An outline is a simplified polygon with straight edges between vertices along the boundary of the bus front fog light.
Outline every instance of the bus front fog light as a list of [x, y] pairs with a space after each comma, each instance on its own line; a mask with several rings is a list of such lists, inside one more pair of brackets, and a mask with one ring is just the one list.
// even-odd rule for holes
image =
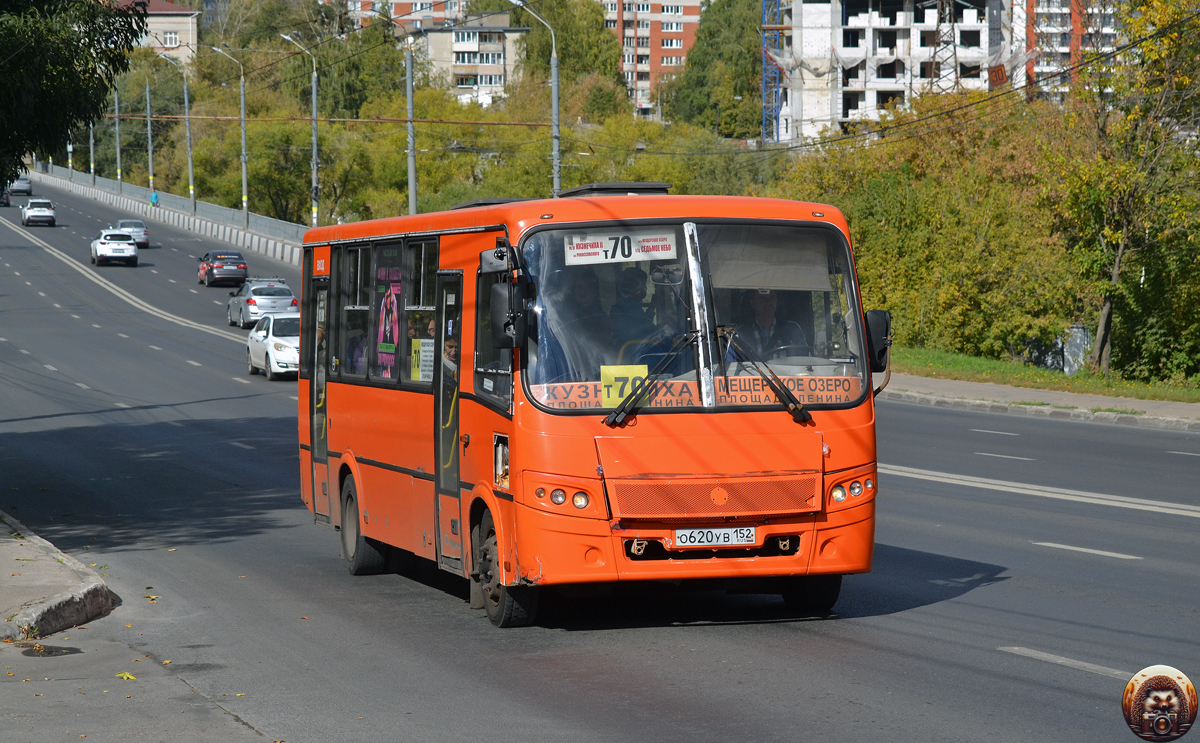
[[858, 481], [853, 481], [849, 487], [849, 491], [851, 495], [856, 497], [862, 494], [863, 490], [862, 484]]
[[840, 485], [837, 485], [831, 491], [831, 496], [832, 500], [839, 503], [845, 500], [847, 496], [845, 488]]
[[874, 484], [872, 479], [868, 478], [864, 483], [866, 490], [874, 490]]
[[560, 505], [564, 503], [566, 499], [566, 494], [564, 490], [560, 489], [554, 489], [551, 493], [551, 501], [555, 504]]
[[581, 491], [573, 494], [572, 501], [573, 505], [578, 509], [583, 509], [587, 507], [589, 503], [589, 498], [587, 493]]
[[540, 487], [536, 489], [535, 494], [538, 499], [545, 498], [546, 494], [546, 490]]

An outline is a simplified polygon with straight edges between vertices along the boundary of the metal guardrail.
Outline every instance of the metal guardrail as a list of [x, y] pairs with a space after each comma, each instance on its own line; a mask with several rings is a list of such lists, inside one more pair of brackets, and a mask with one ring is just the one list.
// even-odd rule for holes
[[[295, 245], [302, 245], [306, 226], [272, 218], [250, 212], [248, 231], [271, 239]], [[242, 230], [243, 218], [241, 210], [225, 207], [197, 199], [195, 217], [228, 226]], [[148, 188], [96, 176], [94, 187], [108, 192], [150, 204], [151, 192]], [[88, 186], [92, 186], [92, 177], [88, 172], [73, 171], [60, 166], [39, 162], [37, 167], [39, 171]], [[159, 207], [191, 215], [191, 199], [174, 194], [158, 191]]]

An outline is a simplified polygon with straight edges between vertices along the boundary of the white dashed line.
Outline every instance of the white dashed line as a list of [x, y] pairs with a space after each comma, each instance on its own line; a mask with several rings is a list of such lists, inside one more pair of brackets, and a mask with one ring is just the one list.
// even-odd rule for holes
[[1200, 453], [1191, 452], [1173, 451], [1166, 451], [1166, 453], [1181, 455], [1190, 456], [1200, 457]]
[[32, 282], [27, 281], [24, 283], [29, 286], [33, 285], [30, 283]]
[[221, 302], [217, 300], [213, 300], [213, 303], [219, 305], [223, 304]]
[[128, 408], [132, 407], [128, 405], [123, 403], [117, 402], [119, 403], [115, 403], [116, 407], [123, 408]]
[[48, 364], [43, 365], [47, 370], [52, 371], [57, 371], [57, 368], [53, 366]]
[[91, 389], [89, 386], [83, 383], [75, 383], [76, 385], [82, 389]]
[[20, 272], [14, 272], [14, 275], [19, 276], [21, 275]]
[[980, 452], [975, 452], [976, 455], [1024, 461], [1036, 461], [1036, 459], [1024, 457], [1005, 455]]
[[158, 272], [157, 270], [153, 269], [151, 269], [151, 272], [157, 274]]
[[238, 382], [246, 384], [250, 384], [249, 380], [248, 380], [238, 377], [231, 378]]
[[92, 327], [97, 328], [101, 328], [102, 326], [98, 324], [92, 324]]
[[289, 396], [291, 400], [292, 399], [298, 401], [298, 396]]
[[43, 292], [39, 292], [41, 291], [38, 292], [39, 296], [45, 297], [47, 295]]
[[255, 447], [245, 444], [238, 442], [230, 441], [230, 445], [245, 449], [253, 450]]
[[28, 355], [31, 353], [27, 350], [23, 349], [19, 349], [19, 352], [26, 355]]
[[1039, 546], [1068, 550], [1108, 557], [1130, 560], [1139, 560], [1144, 559], [1143, 557], [1113, 552], [1073, 546], [1055, 543], [1043, 542], [1032, 542], [1032, 544]]
[[7, 339], [2, 337], [0, 337], [0, 342], [7, 342]]
[[188, 363], [195, 366], [202, 366], [201, 362], [197, 362], [192, 360], [187, 360], [187, 364]]
[[198, 294], [198, 291], [194, 289], [189, 289], [190, 292]]
[[73, 314], [71, 316], [76, 319], [81, 319], [81, 317], [79, 315]]
[[168, 279], [170, 280], [167, 280], [171, 283], [178, 283], [174, 280]]
[[118, 333], [119, 337], [126, 338], [128, 338], [131, 337], [123, 333]]
[[1004, 432], [984, 429], [969, 429], [970, 431], [990, 434], [1012, 436], [1019, 436], [1020, 434], [1008, 432]]
[[176, 248], [172, 248], [170, 249], [174, 252], [178, 252]]
[[162, 350], [162, 348], [154, 345], [151, 345], [148, 347], [154, 350]]
[[1100, 675], [1126, 680], [1132, 677], [1131, 673], [1052, 654], [1021, 647], [999, 647], [1000, 651], [1057, 664]]
[[55, 303], [52, 305], [56, 308], [62, 308], [60, 304]]

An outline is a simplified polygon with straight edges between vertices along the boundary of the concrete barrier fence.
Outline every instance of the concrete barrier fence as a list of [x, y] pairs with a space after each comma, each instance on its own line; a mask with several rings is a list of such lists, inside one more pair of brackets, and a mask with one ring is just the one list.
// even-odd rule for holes
[[120, 209], [149, 220], [167, 224], [222, 241], [246, 250], [275, 258], [296, 266], [300, 266], [304, 226], [251, 213], [249, 217], [250, 230], [242, 229], [242, 211], [200, 201], [196, 201], [196, 216], [191, 216], [190, 199], [159, 191], [158, 207], [150, 206], [150, 189], [125, 183], [120, 185], [119, 194], [117, 181], [98, 177], [94, 188], [89, 174], [40, 163], [29, 173], [32, 179]]

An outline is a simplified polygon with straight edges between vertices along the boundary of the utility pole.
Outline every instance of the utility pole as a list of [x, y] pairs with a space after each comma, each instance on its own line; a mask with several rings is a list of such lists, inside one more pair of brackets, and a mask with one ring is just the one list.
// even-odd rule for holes
[[248, 230], [248, 187], [246, 141], [246, 112], [244, 67], [235, 57], [217, 47], [211, 47], [213, 51], [223, 55], [235, 62], [239, 66], [240, 74], [240, 113], [241, 135], [241, 160], [242, 194], [243, 228]]
[[123, 193], [122, 184], [121, 151], [120, 123], [119, 102], [119, 91], [114, 87], [114, 113], [116, 152], [116, 170], [118, 186], [118, 194]]
[[94, 126], [92, 122], [89, 122], [88, 131], [89, 129], [89, 169], [91, 177], [91, 183], [92, 187], [95, 187], [96, 176], [95, 171], [94, 148]]
[[191, 207], [191, 213], [194, 217], [196, 213], [196, 203], [194, 183], [193, 158], [192, 142], [190, 124], [190, 116], [188, 94], [188, 83], [186, 71], [172, 58], [160, 53], [159, 57], [169, 62], [179, 70], [183, 79], [183, 88], [188, 172], [189, 195]]
[[68, 176], [69, 180], [73, 181], [73, 142], [70, 140], [74, 138], [72, 133], [72, 137], [68, 141], [66, 147], [68, 158]]
[[406, 40], [406, 50], [405, 54], [406, 68], [406, 110], [408, 121], [406, 126], [407, 132], [407, 158], [409, 215], [417, 215], [417, 183], [416, 172], [414, 112], [413, 89], [413, 67], [412, 38], [410, 34]]
[[147, 77], [145, 90], [146, 100], [147, 148], [148, 146], [148, 171], [149, 187], [152, 192], [155, 190], [154, 183], [153, 156], [153, 146], [152, 123], [151, 104], [150, 87], [148, 78]]
[[559, 91], [558, 62], [555, 32], [549, 23], [522, 0], [508, 0], [513, 4], [522, 8], [544, 25], [551, 32], [552, 48], [550, 63], [551, 73], [552, 118], [552, 195], [557, 198], [561, 189], [560, 135], [559, 116]]
[[318, 226], [319, 186], [318, 173], [319, 164], [318, 153], [318, 79], [317, 59], [314, 54], [300, 44], [290, 34], [280, 34], [280, 36], [297, 46], [312, 59], [313, 68], [311, 82], [312, 138], [311, 177], [311, 221], [312, 227]]

